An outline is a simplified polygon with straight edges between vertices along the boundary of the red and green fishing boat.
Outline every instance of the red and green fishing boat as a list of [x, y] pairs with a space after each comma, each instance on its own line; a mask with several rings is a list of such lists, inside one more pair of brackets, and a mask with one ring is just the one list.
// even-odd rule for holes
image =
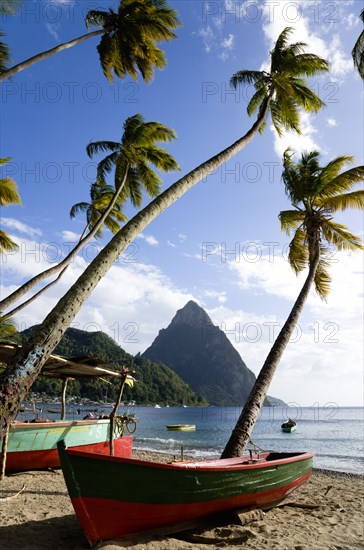
[[[27, 423], [23, 422], [14, 422], [10, 427], [7, 446], [6, 471], [21, 471], [60, 467], [59, 455], [57, 449], [57, 442], [65, 438], [68, 447], [75, 447], [87, 445], [89, 450], [95, 453], [104, 454], [110, 454], [109, 438], [110, 434], [110, 420], [99, 420], [69, 421]], [[132, 449], [132, 435], [114, 438], [114, 456], [131, 457]]]
[[[122, 457], [131, 457], [132, 447], [132, 435], [124, 435], [124, 431], [132, 434], [136, 427], [136, 420], [128, 416], [116, 416], [124, 384], [131, 378], [129, 369], [121, 371], [112, 371], [104, 367], [104, 362], [94, 357], [80, 357], [68, 359], [52, 354], [43, 367], [41, 374], [47, 377], [51, 377], [63, 380], [61, 420], [57, 421], [37, 418], [31, 421], [14, 421], [10, 426], [6, 441], [4, 456], [5, 464], [5, 472], [41, 469], [60, 466], [57, 442], [64, 439], [69, 447], [78, 447], [87, 445], [87, 450], [99, 454], [109, 454]], [[65, 398], [68, 379], [77, 378], [99, 378], [106, 382], [105, 377], [116, 377], [121, 383], [118, 399], [110, 416], [99, 419], [87, 419], [75, 421], [66, 421], [66, 405]], [[19, 348], [19, 345], [6, 342], [0, 342], [0, 371], [4, 369]]]
[[75, 512], [91, 546], [100, 541], [121, 538], [128, 535], [191, 521], [219, 512], [237, 508], [266, 507], [280, 501], [309, 478], [312, 468], [313, 453], [262, 453], [252, 458], [245, 456], [236, 458], [195, 462], [160, 463], [106, 456], [69, 448], [61, 441], [58, 445], [63, 473]]

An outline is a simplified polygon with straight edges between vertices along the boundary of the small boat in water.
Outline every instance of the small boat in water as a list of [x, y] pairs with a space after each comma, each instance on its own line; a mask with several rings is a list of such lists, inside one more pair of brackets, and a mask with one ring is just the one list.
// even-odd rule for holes
[[196, 462], [183, 462], [161, 463], [99, 455], [74, 449], [67, 449], [64, 441], [59, 441], [58, 448], [64, 477], [75, 512], [91, 546], [98, 542], [121, 538], [128, 535], [166, 527], [165, 532], [177, 531], [177, 525], [227, 510], [252, 507], [266, 508], [282, 500], [311, 476], [313, 453], [280, 453], [270, 452], [234, 458]]
[[166, 428], [171, 431], [195, 431], [196, 427], [195, 425], [189, 424], [176, 424], [172, 425], [166, 425]]
[[288, 433], [294, 432], [296, 430], [297, 426], [296, 422], [289, 418], [288, 420], [281, 425], [281, 428], [283, 432]]

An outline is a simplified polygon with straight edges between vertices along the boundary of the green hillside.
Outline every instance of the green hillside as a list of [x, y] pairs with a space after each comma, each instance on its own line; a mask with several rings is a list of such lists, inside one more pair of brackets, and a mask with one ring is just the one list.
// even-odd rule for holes
[[[187, 405], [194, 406], [207, 404], [205, 399], [196, 395], [186, 383], [173, 371], [164, 365], [139, 356], [134, 358], [117, 345], [114, 340], [102, 332], [87, 332], [73, 328], [69, 328], [54, 352], [67, 358], [82, 356], [95, 356], [105, 361], [108, 367], [114, 370], [119, 370], [124, 366], [132, 367], [135, 371], [135, 377], [137, 381], [133, 388], [126, 387], [123, 396], [124, 401], [134, 400], [141, 405], [165, 404], [174, 405]], [[95, 401], [114, 400], [116, 396], [118, 385], [116, 380], [110, 378], [112, 385], [99, 380], [92, 381], [83, 379], [70, 382], [67, 394], [80, 398], [87, 398]], [[60, 381], [39, 377], [32, 386], [30, 391], [60, 397], [61, 385]], [[28, 338], [35, 327], [31, 327], [20, 334], [16, 339], [21, 342]]]

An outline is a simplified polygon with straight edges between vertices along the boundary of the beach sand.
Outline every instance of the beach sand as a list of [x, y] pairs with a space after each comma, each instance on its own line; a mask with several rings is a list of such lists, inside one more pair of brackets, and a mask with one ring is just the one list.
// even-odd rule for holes
[[[169, 536], [139, 537], [101, 543], [97, 548], [112, 550], [127, 548], [134, 550], [210, 550], [217, 548], [284, 550], [364, 550], [364, 496], [363, 477], [320, 470], [315, 470], [307, 483], [295, 491], [284, 504], [261, 514], [261, 518], [244, 525], [233, 524], [215, 525]], [[88, 544], [74, 514], [61, 471], [34, 471], [7, 476], [0, 486], [0, 548], [10, 550], [87, 550]], [[134, 451], [134, 456], [154, 460], [162, 456], [158, 454]], [[9, 498], [24, 486], [23, 492], [17, 497]], [[171, 459], [164, 454], [163, 460]]]

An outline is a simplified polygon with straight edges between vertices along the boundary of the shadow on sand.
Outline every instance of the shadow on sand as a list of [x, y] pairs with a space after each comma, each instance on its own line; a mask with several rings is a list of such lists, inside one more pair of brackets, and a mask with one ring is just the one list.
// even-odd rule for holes
[[0, 539], [2, 548], [28, 550], [85, 550], [90, 548], [75, 515], [70, 514], [66, 516], [47, 518], [43, 520], [33, 521], [0, 527]]

